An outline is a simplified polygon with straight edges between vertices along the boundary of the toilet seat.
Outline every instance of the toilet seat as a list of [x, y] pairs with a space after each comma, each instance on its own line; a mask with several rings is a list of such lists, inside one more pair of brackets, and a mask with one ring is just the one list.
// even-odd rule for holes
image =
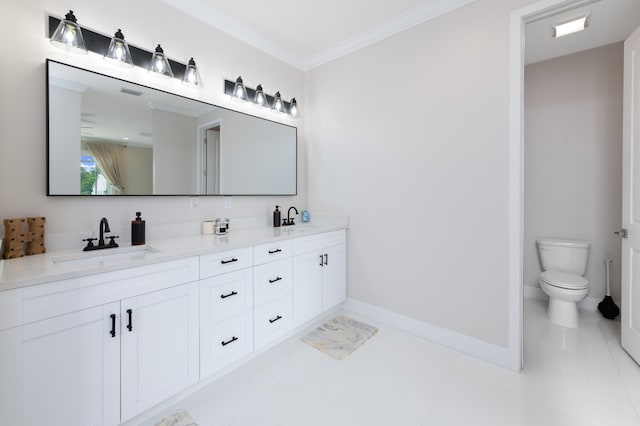
[[556, 271], [545, 271], [540, 274], [540, 280], [551, 286], [571, 290], [582, 290], [588, 288], [589, 283], [588, 280], [581, 276], [574, 274]]

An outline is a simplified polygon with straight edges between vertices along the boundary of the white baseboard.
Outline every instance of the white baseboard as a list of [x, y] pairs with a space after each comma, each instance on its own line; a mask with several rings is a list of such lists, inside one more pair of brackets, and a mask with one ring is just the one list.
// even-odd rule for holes
[[478, 358], [495, 364], [505, 368], [509, 368], [509, 355], [508, 348], [499, 346], [441, 327], [424, 322], [377, 306], [365, 303], [354, 299], [349, 298], [341, 305], [344, 309], [387, 324], [409, 333]]
[[[536, 287], [528, 285], [524, 285], [524, 297], [542, 300], [548, 300], [548, 296], [540, 287]], [[598, 304], [603, 300], [590, 296], [588, 296], [577, 304], [580, 309], [592, 311], [596, 311]]]

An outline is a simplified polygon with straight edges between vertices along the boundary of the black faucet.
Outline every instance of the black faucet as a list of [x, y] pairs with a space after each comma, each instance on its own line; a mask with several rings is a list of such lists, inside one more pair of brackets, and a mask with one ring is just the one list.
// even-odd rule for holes
[[114, 240], [120, 236], [108, 236], [109, 240], [110, 238], [109, 244], [105, 244], [104, 237], [104, 233], [107, 232], [107, 233], [111, 232], [108, 221], [104, 216], [100, 221], [99, 228], [99, 235], [98, 244], [94, 246], [93, 242], [97, 238], [88, 238], [82, 240], [87, 242], [87, 246], [82, 251], [88, 251], [101, 249], [112, 248], [118, 247], [118, 244]]
[[294, 220], [294, 218], [290, 217], [290, 214], [292, 209], [294, 210], [296, 215], [300, 213], [298, 211], [295, 206], [291, 206], [288, 210], [287, 217], [287, 219], [283, 219], [283, 226], [286, 226], [295, 225]]
[[108, 221], [106, 217], [104, 217], [100, 220], [99, 229], [100, 235], [99, 237], [98, 246], [103, 246], [105, 245], [104, 240], [104, 233], [107, 232], [111, 232], [110, 230]]

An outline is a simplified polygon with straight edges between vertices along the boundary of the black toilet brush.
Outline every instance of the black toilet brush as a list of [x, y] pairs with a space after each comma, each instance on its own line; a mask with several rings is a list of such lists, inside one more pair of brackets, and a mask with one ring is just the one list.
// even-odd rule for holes
[[609, 259], [605, 259], [606, 269], [606, 294], [604, 298], [598, 305], [598, 309], [605, 318], [612, 320], [616, 318], [619, 314], [620, 310], [613, 300], [610, 295], [610, 265], [613, 261]]

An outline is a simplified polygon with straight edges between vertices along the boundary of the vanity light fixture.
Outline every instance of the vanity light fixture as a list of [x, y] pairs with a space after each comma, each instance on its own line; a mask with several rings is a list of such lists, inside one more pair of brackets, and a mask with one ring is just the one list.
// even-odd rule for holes
[[187, 86], [197, 88], [203, 88], [204, 86], [197, 67], [193, 57], [189, 61], [187, 65], [182, 83]]
[[295, 98], [292, 98], [290, 102], [284, 101], [279, 91], [274, 95], [270, 95], [264, 92], [261, 83], [255, 89], [245, 86], [241, 77], [238, 77], [235, 81], [224, 79], [224, 93], [230, 97], [244, 100], [265, 108], [274, 111], [290, 116], [292, 118], [300, 118], [300, 111]]
[[559, 24], [553, 26], [553, 37], [557, 38], [584, 30], [588, 27], [589, 23], [589, 16], [585, 15], [577, 19], [574, 19], [570, 21]]
[[255, 91], [255, 95], [253, 100], [255, 104], [259, 105], [264, 107], [267, 106], [267, 100], [262, 87], [259, 83]]
[[289, 113], [289, 115], [293, 118], [298, 118], [299, 116], [299, 110], [297, 104], [297, 102], [295, 98], [292, 98], [290, 102]]
[[247, 92], [242, 79], [240, 75], [236, 80], [234, 89], [233, 94], [233, 96], [239, 99], [246, 101], [248, 100]]
[[168, 60], [164, 54], [164, 52], [160, 44], [158, 44], [152, 56], [151, 61], [149, 65], [148, 71], [153, 74], [160, 77], [165, 78], [173, 78], [174, 75]]
[[124, 38], [124, 35], [119, 28], [111, 39], [108, 49], [104, 56], [105, 60], [121, 66], [130, 68], [134, 66], [129, 47]]
[[50, 42], [54, 45], [68, 51], [80, 54], [87, 54], [88, 52], [83, 39], [81, 28], [77, 23], [77, 19], [71, 9], [59, 23], [55, 31], [51, 37]]
[[272, 103], [272, 109], [278, 112], [282, 112], [282, 113], [286, 112], [285, 109], [281, 96], [279, 91], [275, 93], [273, 102]]

